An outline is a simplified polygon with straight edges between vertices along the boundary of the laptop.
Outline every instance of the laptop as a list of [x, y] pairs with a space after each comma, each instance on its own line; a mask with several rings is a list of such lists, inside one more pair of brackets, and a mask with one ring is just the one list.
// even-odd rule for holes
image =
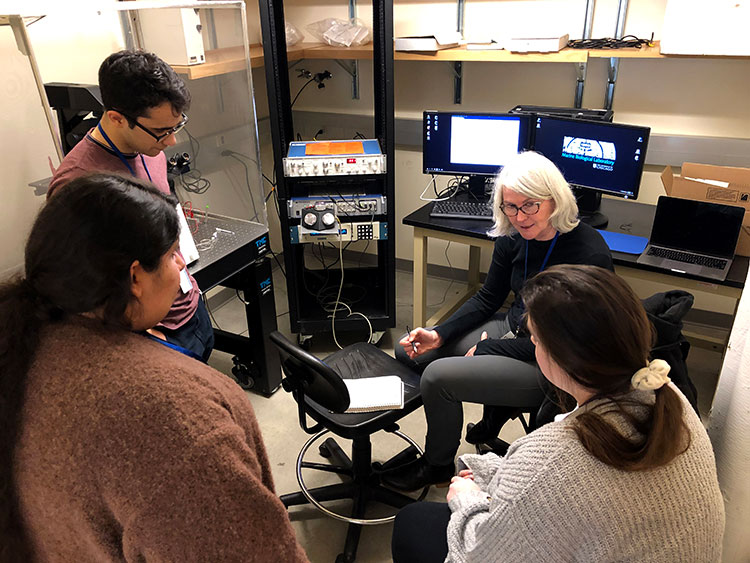
[[733, 259], [745, 212], [743, 207], [663, 196], [659, 196], [649, 243], [639, 257], [637, 262], [674, 272], [685, 273], [719, 281], [725, 280]]

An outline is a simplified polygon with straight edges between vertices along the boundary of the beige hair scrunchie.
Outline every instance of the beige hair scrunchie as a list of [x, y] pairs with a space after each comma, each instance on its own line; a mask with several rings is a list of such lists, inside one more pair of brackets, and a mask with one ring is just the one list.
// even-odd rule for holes
[[660, 388], [672, 380], [667, 376], [671, 368], [665, 360], [657, 359], [652, 361], [645, 367], [638, 370], [631, 378], [631, 384], [634, 389], [645, 390], [655, 390]]

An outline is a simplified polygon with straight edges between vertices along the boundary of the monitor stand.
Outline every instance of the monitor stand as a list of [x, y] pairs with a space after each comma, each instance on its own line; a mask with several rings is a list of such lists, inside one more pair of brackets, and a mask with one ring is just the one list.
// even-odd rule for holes
[[485, 193], [487, 176], [479, 175], [470, 175], [468, 178], [468, 186], [469, 200], [482, 201], [487, 201], [489, 197]]
[[576, 198], [579, 210], [579, 219], [585, 223], [597, 229], [605, 229], [608, 224], [608, 219], [606, 215], [599, 211], [602, 193], [586, 189], [574, 188], [573, 190]]

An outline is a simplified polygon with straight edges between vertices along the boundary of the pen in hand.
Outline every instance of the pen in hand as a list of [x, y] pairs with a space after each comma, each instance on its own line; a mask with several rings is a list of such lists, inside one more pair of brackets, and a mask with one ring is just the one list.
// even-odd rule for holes
[[[417, 352], [417, 349], [415, 343], [413, 342], [411, 342], [411, 344], [413, 351], [416, 355]], [[406, 325], [407, 335], [407, 336], [411, 336], [410, 335], [411, 330], [408, 325]]]

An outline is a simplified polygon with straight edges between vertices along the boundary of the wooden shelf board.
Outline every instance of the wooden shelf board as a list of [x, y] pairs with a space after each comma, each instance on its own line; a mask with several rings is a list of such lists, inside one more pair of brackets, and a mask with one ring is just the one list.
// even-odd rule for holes
[[[230, 47], [206, 51], [206, 63], [191, 65], [173, 65], [174, 70], [179, 74], [187, 75], [188, 79], [196, 79], [219, 75], [245, 69], [245, 54], [242, 46]], [[251, 68], [258, 68], [264, 66], [264, 55], [262, 46], [257, 44], [250, 46], [250, 54]], [[302, 44], [288, 49], [288, 59], [292, 61], [304, 58], [304, 53], [306, 46]]]
[[[585, 62], [590, 58], [600, 58], [659, 59], [706, 58], [750, 59], [746, 56], [690, 55], [661, 55], [659, 43], [655, 42], [653, 46], [646, 47], [641, 49], [631, 48], [613, 50], [603, 49], [588, 50], [567, 48], [557, 53], [514, 53], [503, 50], [468, 50], [464, 46], [432, 52], [394, 52], [394, 60], [399, 61], [490, 62], [526, 62], [571, 63]], [[244, 52], [241, 46], [206, 51], [206, 63], [195, 65], [177, 65], [173, 68], [180, 74], [187, 75], [189, 79], [196, 79], [244, 69]], [[288, 61], [307, 59], [371, 60], [373, 55], [372, 44], [356, 47], [337, 47], [316, 43], [302, 43], [287, 49]], [[251, 67], [258, 68], [264, 65], [263, 49], [261, 45], [252, 45], [250, 49]]]
[[[440, 50], [436, 52], [415, 52], [395, 51], [393, 60], [400, 61], [455, 61], [478, 62], [586, 62], [586, 51], [565, 50], [558, 53], [512, 53], [502, 50], [467, 50], [464, 46], [455, 48]], [[305, 49], [305, 58], [312, 59], [368, 60], [372, 59], [372, 45], [346, 48], [322, 45]]]
[[664, 54], [660, 53], [660, 41], [655, 41], [652, 46], [648, 46], [640, 49], [634, 48], [629, 48], [613, 50], [605, 49], [588, 50], [588, 56], [592, 58], [608, 58], [612, 57], [621, 58], [644, 59], [724, 59], [735, 59], [737, 60], [750, 59], [750, 56], [730, 55], [686, 55]]
[[594, 49], [588, 50], [589, 57], [594, 58], [612, 58], [610, 57], [621, 58], [652, 59], [657, 58], [667, 58], [660, 53], [660, 48], [658, 40], [651, 46], [640, 48], [604, 49]]
[[373, 51], [372, 44], [362, 46], [350, 47], [337, 47], [321, 44], [308, 46], [304, 50], [304, 58], [309, 59], [324, 59], [355, 60], [371, 60], [373, 57]]
[[395, 52], [395, 60], [433, 61], [494, 62], [542, 62], [561, 63], [586, 62], [587, 56], [586, 51], [567, 49], [554, 53], [514, 53], [504, 50], [470, 50], [463, 46], [442, 50], [432, 53], [406, 52]]

